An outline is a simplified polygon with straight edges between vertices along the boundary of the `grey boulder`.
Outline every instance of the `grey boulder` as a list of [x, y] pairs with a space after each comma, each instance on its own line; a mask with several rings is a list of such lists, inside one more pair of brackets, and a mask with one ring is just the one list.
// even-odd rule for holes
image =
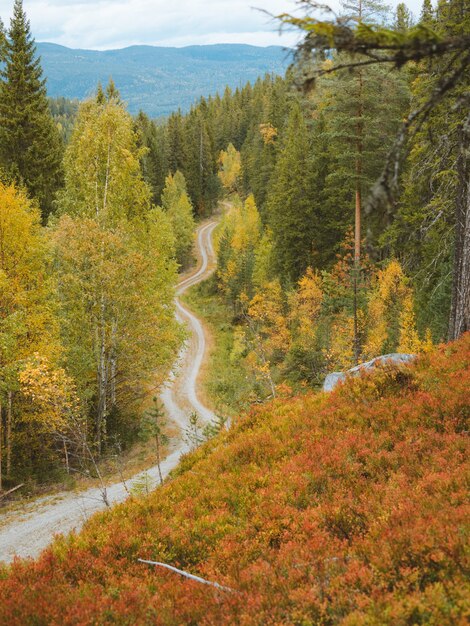
[[358, 376], [363, 371], [370, 370], [377, 366], [385, 363], [390, 364], [397, 364], [408, 363], [416, 359], [416, 355], [412, 354], [394, 353], [377, 357], [367, 362], [361, 364], [344, 372], [334, 372], [328, 375], [325, 379], [323, 387], [323, 391], [328, 392], [333, 390], [339, 382], [343, 381], [349, 376]]

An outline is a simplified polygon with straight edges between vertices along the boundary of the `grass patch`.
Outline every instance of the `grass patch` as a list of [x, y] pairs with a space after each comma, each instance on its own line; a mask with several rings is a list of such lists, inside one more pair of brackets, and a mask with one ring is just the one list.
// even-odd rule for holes
[[245, 367], [242, 361], [234, 355], [235, 325], [231, 308], [224, 303], [217, 291], [215, 277], [213, 276], [207, 280], [191, 288], [182, 296], [182, 300], [203, 320], [211, 335], [210, 350], [207, 363], [201, 374], [201, 385], [204, 393], [218, 414], [231, 417], [244, 411], [248, 406], [253, 389]]

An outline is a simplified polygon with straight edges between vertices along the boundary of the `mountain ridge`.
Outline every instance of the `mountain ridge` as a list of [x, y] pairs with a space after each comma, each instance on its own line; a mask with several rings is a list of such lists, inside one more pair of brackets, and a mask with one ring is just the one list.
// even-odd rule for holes
[[178, 48], [136, 45], [114, 50], [102, 50], [74, 49], [48, 42], [41, 42], [36, 45], [47, 81], [48, 95], [52, 97], [63, 97], [80, 100], [93, 95], [98, 82], [105, 83], [112, 77], [131, 113], [136, 113], [141, 109], [153, 117], [165, 116], [179, 108], [186, 112], [200, 96], [210, 96], [222, 91], [228, 86], [233, 89], [253, 81], [267, 73], [283, 74], [290, 63], [291, 51], [280, 46], [259, 47], [246, 44], [225, 44], [195, 45]]

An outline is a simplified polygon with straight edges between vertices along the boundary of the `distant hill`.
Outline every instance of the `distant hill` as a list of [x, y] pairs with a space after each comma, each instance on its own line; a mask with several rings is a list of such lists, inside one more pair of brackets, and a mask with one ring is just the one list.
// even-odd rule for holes
[[260, 47], [238, 44], [224, 44], [170, 48], [146, 46], [134, 46], [119, 50], [102, 51], [76, 50], [49, 43], [37, 43], [38, 48], [47, 82], [49, 96], [82, 99], [94, 93], [98, 81], [106, 83], [111, 75], [132, 113], [136, 113], [140, 108], [153, 117], [165, 115], [177, 109], [188, 110], [192, 103], [200, 97], [223, 91], [226, 85], [233, 88], [255, 80], [266, 73], [283, 74], [291, 60], [291, 54], [283, 48], [278, 46]]

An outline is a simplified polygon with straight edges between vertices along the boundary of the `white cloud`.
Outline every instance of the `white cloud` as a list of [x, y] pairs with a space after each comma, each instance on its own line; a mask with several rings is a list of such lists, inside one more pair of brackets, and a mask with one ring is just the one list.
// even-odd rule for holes
[[[93, 0], [24, 0], [24, 7], [30, 19], [33, 33], [37, 41], [49, 41], [71, 47], [101, 49], [118, 48], [135, 44], [165, 45], [176, 46], [211, 43], [249, 43], [255, 45], [292, 45], [295, 37], [288, 32], [279, 37], [278, 24], [258, 9], [263, 9], [274, 15], [284, 12], [292, 12], [296, 6], [294, 0], [172, 0]], [[13, 0], [0, 0], [0, 15], [6, 23], [10, 15]], [[407, 4], [418, 14], [421, 0], [412, 0]], [[333, 0], [332, 7], [338, 6], [338, 0]], [[398, 0], [391, 2], [395, 7]]]

